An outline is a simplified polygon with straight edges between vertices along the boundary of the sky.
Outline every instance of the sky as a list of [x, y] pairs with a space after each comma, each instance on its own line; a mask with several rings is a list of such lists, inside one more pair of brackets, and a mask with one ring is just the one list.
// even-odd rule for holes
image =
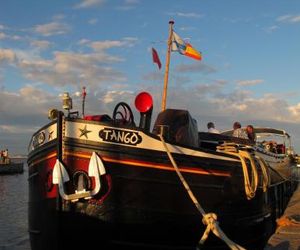
[[[73, 98], [73, 111], [78, 110], [81, 114], [81, 98], [77, 95], [85, 85], [87, 92], [85, 114], [107, 114], [111, 115], [116, 104], [121, 101], [127, 102], [134, 111], [136, 123], [140, 118], [134, 107], [135, 96], [145, 90], [152, 95], [154, 102], [154, 119], [160, 110], [165, 70], [169, 21], [174, 20], [173, 30], [185, 41], [189, 43], [202, 54], [202, 60], [198, 61], [175, 52], [171, 52], [168, 87], [167, 108], [187, 109], [197, 121], [199, 131], [207, 131], [206, 124], [212, 120], [220, 131], [231, 129], [234, 121], [240, 121], [242, 125], [266, 126], [285, 130], [292, 136], [292, 143], [296, 152], [300, 152], [300, 55], [300, 0], [188, 0], [70, 0], [66, 1], [58, 0], [45, 1], [35, 0], [1, 0], [0, 15], [0, 147], [9, 149], [9, 153], [26, 155], [32, 134], [48, 122], [48, 110], [53, 108], [62, 109], [62, 94], [68, 91]], [[152, 60], [151, 48], [155, 48], [162, 63], [161, 70]]]

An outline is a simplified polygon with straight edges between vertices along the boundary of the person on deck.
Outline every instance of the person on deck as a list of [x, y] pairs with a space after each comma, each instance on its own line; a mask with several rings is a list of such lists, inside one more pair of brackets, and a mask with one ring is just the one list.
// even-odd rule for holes
[[3, 154], [3, 160], [6, 165], [9, 161], [8, 158], [8, 149], [5, 149], [2, 154]]
[[238, 121], [234, 122], [233, 127], [234, 130], [232, 136], [244, 139], [248, 139], [248, 136], [245, 130], [241, 128], [241, 126], [240, 122], [236, 122]]
[[217, 134], [221, 133], [215, 128], [215, 126], [213, 122], [208, 122], [207, 124], [208, 132], [211, 133], [219, 133]]
[[253, 143], [257, 142], [256, 141], [256, 136], [254, 131], [254, 127], [251, 125], [247, 125], [246, 130], [248, 137], [249, 140]]

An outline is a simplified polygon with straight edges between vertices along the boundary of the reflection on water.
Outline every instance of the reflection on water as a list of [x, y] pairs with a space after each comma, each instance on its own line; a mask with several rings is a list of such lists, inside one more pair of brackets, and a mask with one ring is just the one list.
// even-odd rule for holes
[[[27, 181], [28, 175], [27, 165], [25, 163], [24, 168], [24, 174], [8, 175], [0, 175], [0, 250], [30, 250], [27, 217], [28, 191], [28, 185]], [[21, 159], [25, 162], [27, 160]]]

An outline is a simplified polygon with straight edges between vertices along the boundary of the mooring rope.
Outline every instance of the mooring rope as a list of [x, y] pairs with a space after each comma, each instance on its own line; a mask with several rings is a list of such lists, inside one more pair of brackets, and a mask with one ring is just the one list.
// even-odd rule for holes
[[[217, 147], [217, 151], [219, 152], [223, 152], [227, 154], [239, 157], [242, 165], [243, 174], [244, 178], [244, 184], [246, 196], [248, 200], [252, 199], [255, 196], [258, 184], [258, 175], [256, 167], [256, 165], [253, 158], [249, 153], [249, 152], [241, 150], [238, 149], [236, 144], [232, 143], [225, 143]], [[247, 158], [250, 162], [251, 168], [251, 180], [250, 182], [248, 169], [247, 167], [246, 160]]]
[[200, 204], [190, 188], [188, 184], [181, 173], [164, 140], [163, 136], [160, 133], [159, 136], [165, 149], [170, 160], [179, 178], [186, 190], [189, 196], [196, 207], [203, 217], [202, 222], [207, 226], [205, 231], [202, 237], [199, 242], [199, 244], [203, 245], [208, 236], [211, 231], [219, 238], [223, 240], [229, 247], [230, 249], [235, 250], [247, 250], [236, 243], [229, 239], [222, 230], [219, 225], [217, 219], [217, 215], [214, 213], [206, 213]]
[[[263, 176], [262, 184], [263, 192], [266, 192], [268, 185], [269, 185], [268, 166], [264, 159], [257, 155], [253, 156], [248, 152], [246, 147], [242, 147], [246, 149], [246, 150], [240, 150], [243, 148], [239, 148], [236, 143], [223, 143], [222, 145], [218, 146], [217, 147], [217, 151], [222, 152], [239, 157], [241, 161], [243, 171], [244, 179], [245, 192], [248, 200], [254, 198], [258, 185], [258, 174], [255, 163], [254, 158], [258, 160]], [[250, 162], [252, 172], [251, 177], [251, 183], [249, 179], [249, 174], [246, 162], [247, 158]]]
[[263, 176], [263, 180], [262, 184], [263, 192], [266, 192], [269, 185], [270, 179], [268, 173], [268, 165], [265, 161], [264, 159], [259, 156], [255, 155], [257, 156], [255, 156], [256, 158], [259, 162], [259, 164], [261, 168]]

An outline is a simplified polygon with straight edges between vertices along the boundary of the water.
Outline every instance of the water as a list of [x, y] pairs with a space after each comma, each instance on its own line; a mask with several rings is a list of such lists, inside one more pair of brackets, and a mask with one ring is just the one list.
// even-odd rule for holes
[[[29, 236], [28, 229], [27, 211], [28, 203], [28, 171], [27, 166], [28, 165], [24, 164], [24, 174], [8, 175], [0, 175], [0, 250], [30, 250]], [[21, 161], [25, 162], [26, 160], [22, 159], [18, 159], [19, 163]]]

